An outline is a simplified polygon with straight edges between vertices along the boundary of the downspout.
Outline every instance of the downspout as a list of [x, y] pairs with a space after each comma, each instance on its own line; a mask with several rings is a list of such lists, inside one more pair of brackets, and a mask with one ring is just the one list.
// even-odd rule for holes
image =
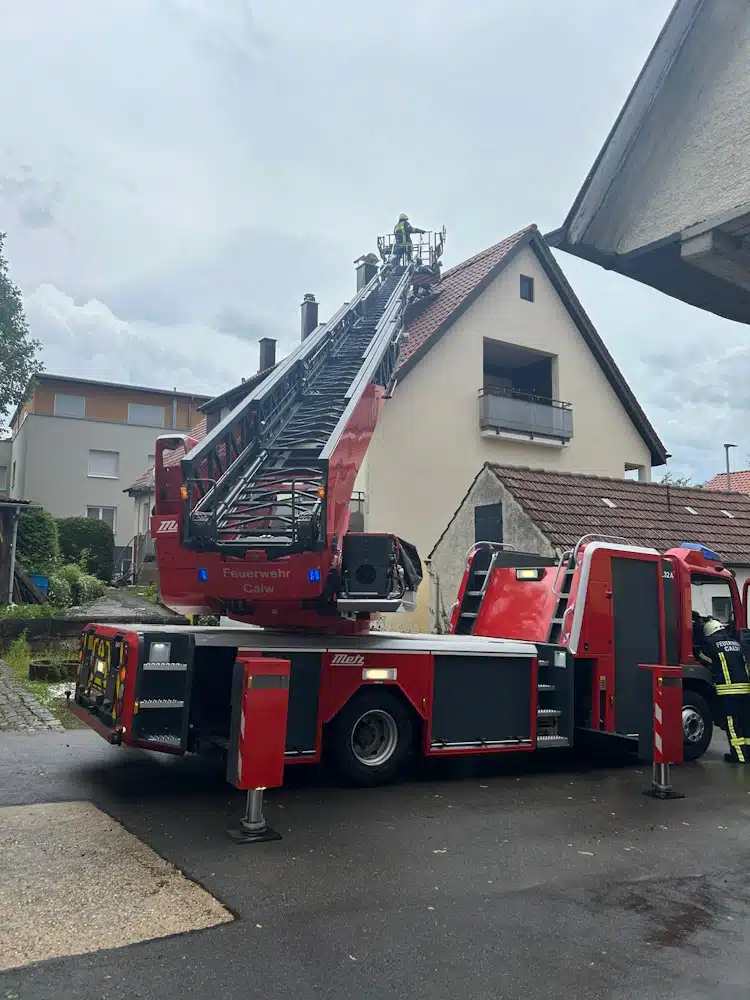
[[[177, 397], [173, 395], [172, 406], [172, 428], [175, 429], [177, 425]], [[175, 389], [176, 392], [176, 386]]]
[[16, 556], [18, 524], [20, 519], [21, 513], [17, 507], [12, 516], [13, 523], [11, 547], [8, 598], [7, 604], [13, 604], [13, 596]]

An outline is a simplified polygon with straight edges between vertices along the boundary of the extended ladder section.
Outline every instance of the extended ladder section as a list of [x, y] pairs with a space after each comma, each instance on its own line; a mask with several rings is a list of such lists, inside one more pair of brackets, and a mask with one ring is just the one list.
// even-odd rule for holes
[[[183, 544], [192, 549], [242, 555], [254, 548], [275, 556], [326, 548], [329, 508], [348, 510], [354, 479], [338, 492], [349, 491], [349, 496], [331, 495], [337, 484], [329, 482], [329, 461], [351, 425], [355, 412], [369, 385], [379, 387], [381, 395], [392, 389], [413, 265], [402, 266], [389, 259], [367, 285], [326, 323], [319, 325], [289, 356], [182, 460]], [[368, 439], [375, 427], [373, 418], [370, 425], [357, 426], [355, 433]]]

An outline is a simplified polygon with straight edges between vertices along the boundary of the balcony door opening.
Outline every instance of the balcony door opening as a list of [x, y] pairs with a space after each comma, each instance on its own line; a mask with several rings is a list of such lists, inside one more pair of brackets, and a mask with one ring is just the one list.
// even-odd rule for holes
[[483, 345], [483, 377], [480, 412], [482, 434], [537, 441], [544, 443], [562, 445], [572, 438], [572, 408], [567, 404], [555, 399], [555, 392], [557, 357], [540, 351], [485, 338]]

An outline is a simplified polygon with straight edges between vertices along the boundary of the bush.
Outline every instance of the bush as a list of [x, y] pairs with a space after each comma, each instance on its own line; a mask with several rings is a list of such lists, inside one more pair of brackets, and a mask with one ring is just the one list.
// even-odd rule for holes
[[27, 675], [31, 657], [31, 650], [25, 630], [23, 633], [11, 642], [5, 654], [5, 659], [16, 675]]
[[95, 600], [103, 596], [106, 590], [105, 585], [100, 579], [95, 576], [88, 574], [81, 574], [81, 591], [82, 599], [81, 603], [87, 603]]
[[49, 575], [53, 573], [60, 560], [60, 547], [57, 521], [47, 512], [40, 509], [31, 509], [23, 512], [18, 526], [17, 549], [18, 562], [27, 573], [38, 573]]
[[79, 569], [83, 561], [87, 571], [105, 582], [110, 582], [112, 577], [114, 556], [114, 538], [111, 528], [103, 521], [92, 518], [75, 517], [59, 519], [58, 523], [60, 552], [65, 563], [75, 564]]
[[71, 605], [72, 601], [72, 587], [69, 581], [59, 573], [55, 573], [49, 578], [48, 595], [50, 602], [57, 607], [67, 607]]
[[69, 588], [69, 595], [68, 604], [80, 605], [93, 601], [105, 594], [105, 584], [95, 576], [83, 572], [77, 564], [69, 564], [62, 567], [57, 574], [58, 581]]
[[63, 615], [64, 611], [59, 607], [49, 604], [32, 604], [10, 605], [0, 606], [0, 621], [22, 619], [54, 618]]

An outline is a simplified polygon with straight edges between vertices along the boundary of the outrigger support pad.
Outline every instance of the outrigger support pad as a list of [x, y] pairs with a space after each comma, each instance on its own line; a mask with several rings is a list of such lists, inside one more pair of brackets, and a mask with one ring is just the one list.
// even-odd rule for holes
[[274, 841], [283, 839], [279, 833], [267, 826], [263, 812], [263, 788], [247, 790], [245, 817], [240, 821], [240, 828], [228, 830], [230, 836], [235, 842], [244, 844]]

